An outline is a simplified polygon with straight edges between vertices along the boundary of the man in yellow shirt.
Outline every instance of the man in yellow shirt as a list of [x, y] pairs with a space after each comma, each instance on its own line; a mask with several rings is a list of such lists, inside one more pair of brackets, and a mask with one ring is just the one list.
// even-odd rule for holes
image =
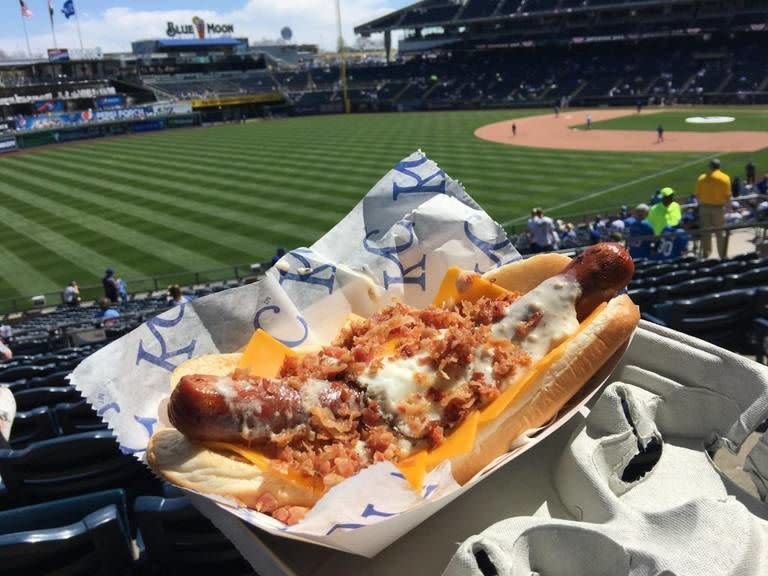
[[674, 190], [668, 186], [659, 190], [662, 200], [651, 208], [646, 219], [653, 229], [655, 235], [659, 236], [666, 227], [677, 227], [682, 219], [682, 213], [680, 205], [674, 199]]
[[[701, 245], [704, 258], [708, 258], [712, 251], [712, 233], [705, 230], [713, 228], [721, 228], [725, 226], [725, 207], [731, 199], [731, 178], [720, 169], [720, 163], [719, 159], [712, 159], [709, 165], [709, 170], [699, 176], [696, 186], [696, 194], [699, 204], [699, 226], [704, 231], [701, 235]], [[723, 230], [714, 233], [716, 238], [718, 251], [721, 258], [726, 258], [728, 238]]]

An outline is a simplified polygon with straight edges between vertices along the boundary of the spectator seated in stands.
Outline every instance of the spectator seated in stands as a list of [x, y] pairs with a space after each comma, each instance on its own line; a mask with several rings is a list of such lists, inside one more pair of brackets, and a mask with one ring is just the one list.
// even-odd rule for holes
[[673, 189], [669, 187], [665, 187], [659, 191], [662, 201], [652, 206], [647, 217], [648, 223], [652, 226], [655, 235], [660, 235], [666, 227], [677, 227], [680, 223], [682, 219], [682, 213], [680, 204], [676, 202], [674, 197], [675, 193]]
[[761, 180], [756, 183], [756, 189], [757, 193], [764, 195], [768, 195], [768, 174], [764, 174]]
[[661, 237], [656, 244], [655, 254], [651, 257], [655, 260], [675, 260], [684, 256], [688, 250], [689, 236], [687, 232], [684, 228], [670, 226], [663, 229]]
[[183, 294], [179, 285], [174, 284], [168, 287], [168, 303], [173, 306], [183, 304], [189, 302], [189, 298]]
[[[630, 254], [633, 259], [651, 258], [654, 243], [652, 238], [646, 238], [654, 235], [653, 229], [646, 219], [649, 212], [649, 207], [645, 204], [639, 204], [634, 210], [634, 214], [625, 220], [625, 226], [628, 233], [628, 246]], [[646, 237], [643, 241], [637, 238]]]
[[10, 447], [11, 430], [16, 413], [16, 404], [14, 396], [9, 387], [0, 387], [0, 449], [6, 449]]
[[63, 300], [66, 306], [75, 307], [80, 304], [81, 300], [78, 283], [73, 280], [68, 285], [63, 292]]
[[119, 311], [112, 307], [113, 302], [106, 298], [99, 299], [99, 311], [96, 318], [98, 319], [103, 326], [107, 327], [115, 325], [120, 315]]

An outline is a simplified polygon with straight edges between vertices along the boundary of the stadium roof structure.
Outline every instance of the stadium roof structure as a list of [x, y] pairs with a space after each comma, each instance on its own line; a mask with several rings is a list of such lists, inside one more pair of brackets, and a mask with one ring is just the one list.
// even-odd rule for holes
[[521, 37], [548, 35], [581, 35], [601, 29], [626, 29], [637, 25], [653, 26], [663, 33], [673, 27], [687, 27], [701, 32], [736, 29], [740, 26], [749, 31], [768, 30], [768, 0], [745, 0], [737, 2], [725, 0], [422, 0], [356, 27], [355, 32], [364, 36], [397, 30], [415, 31], [417, 38], [423, 29], [442, 28], [445, 35], [461, 37], [482, 35], [488, 38], [505, 34]]
[[180, 38], [182, 39], [159, 39], [157, 42], [158, 46], [163, 47], [205, 47], [228, 46], [236, 46], [242, 44], [243, 40], [235, 38], [224, 37], [220, 38], [190, 39]]

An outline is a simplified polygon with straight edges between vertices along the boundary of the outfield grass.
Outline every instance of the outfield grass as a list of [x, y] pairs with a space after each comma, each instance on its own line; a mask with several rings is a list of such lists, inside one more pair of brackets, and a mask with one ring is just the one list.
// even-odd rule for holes
[[[708, 108], [704, 109], [678, 110], [659, 112], [645, 110], [640, 114], [633, 114], [622, 117], [592, 123], [592, 129], [655, 131], [660, 123], [668, 131], [720, 132], [725, 131], [768, 131], [768, 108], [731, 108], [717, 109]], [[734, 118], [733, 122], [717, 124], [694, 124], [686, 122], [687, 118], [697, 116], [730, 116]], [[576, 127], [582, 129], [587, 128], [585, 123]]]
[[[269, 259], [276, 246], [292, 247], [311, 244], [351, 209], [367, 190], [399, 160], [420, 147], [463, 185], [494, 218], [511, 226], [524, 220], [532, 205], [542, 205], [556, 215], [646, 200], [657, 187], [670, 185], [687, 194], [710, 156], [699, 153], [616, 153], [545, 150], [514, 147], [475, 139], [473, 132], [480, 125], [535, 112], [483, 111], [311, 117], [177, 131], [58, 146], [0, 157], [0, 216], [6, 228], [0, 247], [0, 299], [58, 290], [74, 278], [83, 285], [97, 283], [105, 267], [112, 266], [127, 279], [169, 273], [188, 283], [188, 272]], [[768, 149], [757, 154], [721, 155], [725, 169], [741, 169], [751, 158], [761, 171], [768, 167]]]

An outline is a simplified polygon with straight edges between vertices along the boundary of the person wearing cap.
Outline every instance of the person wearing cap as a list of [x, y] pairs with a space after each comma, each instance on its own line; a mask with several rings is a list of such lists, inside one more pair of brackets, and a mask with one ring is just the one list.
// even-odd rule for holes
[[674, 197], [675, 191], [669, 187], [665, 187], [660, 190], [661, 202], [656, 204], [650, 209], [647, 219], [653, 230], [655, 235], [659, 236], [665, 227], [677, 227], [682, 219], [682, 211], [679, 203], [675, 201]]
[[104, 292], [104, 296], [112, 303], [117, 303], [119, 298], [119, 291], [114, 271], [111, 267], [105, 270], [105, 275], [102, 281]]
[[647, 218], [649, 211], [649, 206], [646, 204], [639, 204], [634, 210], [634, 214], [625, 221], [629, 238], [627, 242], [630, 254], [633, 259], [637, 259], [650, 258], [652, 254], [653, 242], [651, 237], [655, 234], [652, 226], [648, 223]]
[[[731, 198], [731, 178], [722, 171], [719, 159], [710, 160], [708, 171], [697, 178], [696, 193], [699, 203], [699, 228], [704, 231], [701, 235], [701, 246], [704, 259], [708, 258], [712, 252], [712, 232], [707, 231], [713, 228], [722, 228], [725, 224], [725, 209]], [[725, 258], [727, 251], [727, 237], [722, 229], [714, 232], [720, 257]]]

